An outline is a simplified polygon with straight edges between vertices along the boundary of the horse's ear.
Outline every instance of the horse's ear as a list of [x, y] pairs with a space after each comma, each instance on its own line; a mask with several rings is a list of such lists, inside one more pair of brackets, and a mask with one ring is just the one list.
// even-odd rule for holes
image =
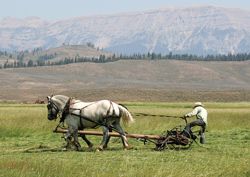
[[47, 96], [47, 100], [49, 101], [53, 96], [53, 93], [51, 96]]

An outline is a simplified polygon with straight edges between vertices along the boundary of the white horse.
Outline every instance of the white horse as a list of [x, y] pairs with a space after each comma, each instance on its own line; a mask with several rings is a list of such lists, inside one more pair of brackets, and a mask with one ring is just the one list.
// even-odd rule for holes
[[[121, 117], [124, 123], [130, 123], [135, 121], [129, 111], [123, 106], [108, 100], [104, 100], [93, 102], [84, 102], [77, 100], [71, 98], [63, 95], [56, 95], [54, 96], [48, 96], [48, 106], [47, 104], [48, 112], [48, 119], [51, 120], [57, 119], [58, 115], [61, 115], [61, 121], [64, 121], [68, 126], [68, 131], [65, 137], [68, 146], [71, 144], [71, 137], [73, 137], [73, 143], [77, 150], [82, 149], [78, 141], [78, 130], [82, 130], [86, 128], [95, 128], [101, 126], [103, 130], [103, 139], [98, 149], [102, 150], [107, 147], [110, 138], [109, 133], [110, 130], [114, 130], [120, 134], [123, 144], [124, 148], [127, 149], [129, 148], [128, 142], [125, 133], [122, 128], [120, 124]], [[91, 149], [93, 145], [84, 135], [80, 135]]]

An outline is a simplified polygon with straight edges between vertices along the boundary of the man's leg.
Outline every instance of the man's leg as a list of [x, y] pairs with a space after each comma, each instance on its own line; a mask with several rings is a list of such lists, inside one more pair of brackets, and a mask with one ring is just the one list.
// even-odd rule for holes
[[205, 125], [204, 121], [200, 119], [196, 119], [196, 120], [189, 123], [188, 123], [184, 129], [184, 134], [189, 136], [186, 137], [189, 137], [193, 139], [197, 139], [196, 138], [195, 136], [191, 136], [193, 135], [191, 129], [192, 127], [197, 126], [201, 126], [201, 127], [205, 126]]
[[201, 127], [200, 138], [200, 142], [201, 144], [205, 144], [205, 133], [206, 125], [202, 126]]

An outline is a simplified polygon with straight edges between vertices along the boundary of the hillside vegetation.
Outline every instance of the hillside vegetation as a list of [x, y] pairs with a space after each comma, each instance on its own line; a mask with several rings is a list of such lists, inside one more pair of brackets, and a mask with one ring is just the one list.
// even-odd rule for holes
[[250, 101], [250, 61], [238, 62], [203, 62], [191, 61], [143, 60], [135, 60], [123, 61], [104, 63], [78, 63], [60, 66], [51, 66], [24, 68], [8, 69], [1, 69], [0, 72], [0, 100], [10, 100], [34, 102], [38, 98], [43, 99], [52, 94], [63, 94], [76, 97], [85, 101], [92, 101], [102, 99], [109, 99], [121, 101], [215, 101]]
[[246, 61], [250, 60], [250, 53], [239, 53], [235, 54], [227, 53], [229, 54], [208, 55], [200, 56], [202, 55], [186, 54], [174, 54], [170, 51], [168, 54], [154, 53], [149, 53], [145, 54], [136, 53], [131, 55], [117, 54], [101, 50], [97, 48], [91, 43], [87, 43], [87, 45], [64, 45], [60, 47], [44, 50], [40, 48], [33, 49], [32, 51], [24, 51], [14, 52], [0, 51], [0, 69], [12, 68], [35, 67], [46, 66], [63, 65], [75, 63], [91, 62], [98, 63], [114, 62], [120, 60], [173, 60], [196, 61]]
[[86, 44], [88, 45], [62, 45], [61, 47], [53, 48], [46, 50], [39, 48], [34, 49], [31, 51], [25, 50], [27, 51], [11, 52], [1, 52], [0, 55], [0, 66], [3, 68], [29, 67], [35, 66], [52, 65], [56, 65], [67, 64], [67, 62], [71, 62], [69, 63], [80, 61], [98, 61], [100, 57], [100, 56], [111, 57], [113, 53], [103, 51], [99, 49], [94, 47], [91, 43]]

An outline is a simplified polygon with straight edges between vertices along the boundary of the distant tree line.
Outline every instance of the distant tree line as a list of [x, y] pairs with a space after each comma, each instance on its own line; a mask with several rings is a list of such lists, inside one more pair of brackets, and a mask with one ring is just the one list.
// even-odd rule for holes
[[74, 63], [92, 62], [99, 63], [111, 62], [117, 60], [114, 56], [116, 55], [113, 55], [112, 57], [104, 55], [100, 55], [99, 57], [79, 57], [77, 54], [76, 56], [72, 58], [70, 57], [66, 57], [57, 61], [53, 61], [50, 55], [47, 56], [49, 57], [45, 57], [46, 55], [43, 56], [38, 58], [40, 59], [36, 60], [38, 61], [28, 60], [28, 62], [24, 62], [23, 60], [14, 60], [14, 62], [9, 62], [8, 58], [3, 65], [0, 65], [0, 69], [11, 68], [31, 67], [49, 66], [60, 65], [64, 65]]
[[[46, 66], [62, 65], [74, 63], [91, 62], [100, 63], [111, 62], [119, 60], [174, 60], [197, 61], [243, 61], [250, 60], [250, 53], [235, 54], [231, 54], [223, 55], [225, 54], [211, 55], [201, 56], [189, 54], [174, 54], [171, 52], [165, 55], [154, 53], [141, 54], [125, 55], [119, 54], [121, 55], [115, 55], [115, 54], [111, 56], [101, 55], [97, 57], [80, 57], [78, 54], [74, 57], [66, 57], [61, 59], [53, 60], [59, 55], [56, 53], [50, 54], [46, 54], [39, 56], [37, 60], [33, 60], [31, 59], [24, 61], [25, 54], [29, 51], [14, 52], [14, 54], [3, 51], [5, 52], [0, 51], [0, 57], [3, 56], [7, 58], [4, 64], [0, 64], [0, 69], [9, 68], [31, 67]], [[32, 55], [41, 52], [42, 49], [38, 48], [32, 51]], [[90, 42], [89, 44], [91, 47], [92, 45]]]
[[141, 54], [125, 55], [121, 55], [120, 54], [119, 59], [132, 60], [146, 60], [144, 59], [153, 60], [176, 60], [195, 61], [243, 61], [250, 60], [250, 53], [233, 54], [229, 54], [225, 55], [226, 54], [211, 55], [201, 56], [190, 54], [173, 54], [171, 51], [170, 53], [165, 55], [154, 53]]

